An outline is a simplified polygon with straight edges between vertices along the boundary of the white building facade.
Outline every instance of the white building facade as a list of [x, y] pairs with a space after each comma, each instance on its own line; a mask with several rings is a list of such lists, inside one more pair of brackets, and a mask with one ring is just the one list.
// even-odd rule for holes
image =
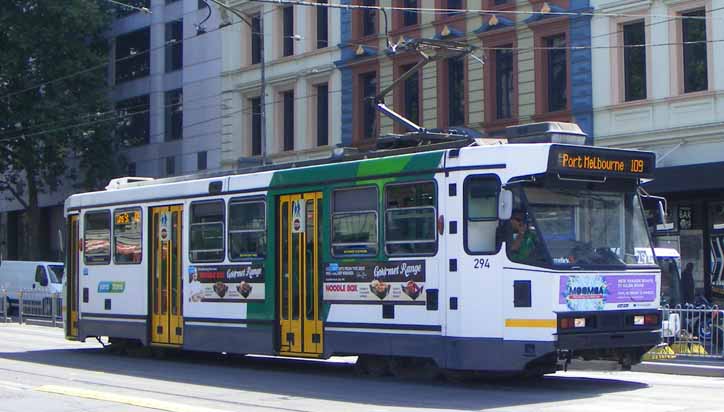
[[596, 16], [592, 20], [593, 98], [595, 143], [599, 145], [650, 150], [657, 152], [657, 169], [655, 181], [645, 186], [650, 193], [664, 196], [668, 199], [669, 215], [674, 224], [674, 231], [656, 237], [658, 244], [671, 244], [680, 250], [684, 267], [691, 262], [697, 289], [715, 296], [724, 292], [722, 275], [724, 256], [724, 172], [724, 0], [646, 1], [595, 0], [590, 3], [596, 12], [624, 15], [629, 17]]
[[[223, 113], [221, 147], [221, 163], [223, 168], [232, 169], [259, 162], [264, 156], [273, 163], [329, 157], [331, 147], [341, 142], [340, 108], [342, 104], [341, 77], [334, 63], [339, 59], [340, 13], [338, 9], [322, 7], [288, 6], [242, 1], [227, 1], [227, 5], [243, 15], [247, 24], [230, 11], [219, 8], [222, 20], [222, 73]], [[264, 66], [265, 114], [262, 125], [261, 83], [262, 66]]]

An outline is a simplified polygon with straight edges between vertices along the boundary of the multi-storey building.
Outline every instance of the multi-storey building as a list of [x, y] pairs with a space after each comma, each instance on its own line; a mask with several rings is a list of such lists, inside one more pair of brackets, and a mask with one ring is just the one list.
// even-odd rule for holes
[[[587, 0], [524, 1], [500, 0], [382, 0], [341, 0], [341, 7], [326, 7], [323, 1], [316, 7], [237, 2], [228, 4], [246, 15], [254, 27], [259, 27], [258, 19], [263, 15], [263, 35], [243, 23], [226, 29], [223, 39], [225, 115], [223, 142], [223, 163], [225, 167], [235, 167], [250, 156], [261, 156], [260, 86], [261, 58], [258, 51], [263, 40], [266, 75], [266, 130], [267, 153], [278, 160], [329, 155], [325, 145], [369, 146], [377, 135], [402, 130], [376, 111], [370, 99], [418, 60], [418, 56], [410, 53], [393, 53], [389, 46], [411, 38], [431, 38], [463, 41], [479, 47], [477, 55], [485, 59], [485, 65], [470, 57], [434, 62], [402, 83], [388, 96], [387, 103], [400, 113], [426, 127], [469, 126], [495, 135], [511, 124], [549, 120], [576, 121], [591, 135], [592, 130], [590, 49], [569, 48], [589, 44], [590, 22], [588, 17], [559, 16], [556, 11], [586, 10]], [[388, 11], [386, 19], [380, 10], [372, 8], [345, 8], [344, 5], [377, 6], [412, 9]], [[320, 33], [324, 33], [327, 42], [320, 42]], [[323, 21], [327, 21], [329, 29], [323, 30]]]
[[[341, 75], [333, 63], [339, 58], [340, 13], [338, 9], [283, 5], [243, 1], [228, 1], [227, 6], [236, 12], [220, 9], [224, 20], [223, 37], [223, 94], [222, 165], [226, 168], [237, 168], [266, 156], [268, 161], [278, 162], [329, 156], [329, 146], [341, 142], [340, 112], [342, 91]], [[261, 89], [265, 89], [263, 112]], [[241, 22], [235, 12], [246, 17]], [[262, 69], [265, 76], [262, 84]]]
[[388, 99], [394, 109], [428, 128], [456, 126], [472, 127], [493, 135], [502, 133], [504, 127], [515, 124], [549, 120], [576, 121], [590, 136], [592, 129], [590, 74], [590, 50], [570, 49], [571, 45], [588, 45], [590, 25], [587, 17], [573, 18], [555, 13], [561, 11], [584, 10], [588, 5], [586, 1], [440, 0], [431, 1], [413, 0], [354, 0], [353, 4], [391, 6], [398, 8], [420, 8], [416, 11], [395, 9], [386, 17], [375, 9], [358, 9], [342, 12], [342, 58], [338, 63], [344, 84], [342, 115], [343, 139], [345, 143], [364, 144], [378, 134], [402, 130], [389, 119], [380, 117], [363, 97], [379, 91], [418, 60], [414, 54], [392, 53], [388, 45], [403, 42], [407, 38], [429, 38], [462, 41], [481, 48], [474, 53], [485, 60], [485, 65], [470, 56], [439, 61], [427, 65], [419, 73], [400, 84]]
[[685, 1], [654, 0], [649, 1], [593, 0], [592, 4], [597, 12], [622, 15], [616, 18], [597, 16], [592, 22], [594, 113], [596, 143], [600, 145], [652, 150], [658, 153], [656, 179], [645, 187], [653, 194], [664, 195], [668, 200], [669, 213], [675, 226], [673, 231], [657, 238], [660, 244], [673, 244], [682, 254], [683, 266], [692, 263], [697, 288], [710, 292], [712, 278], [715, 288], [722, 288], [721, 280], [724, 243], [724, 181], [720, 177], [724, 171], [724, 75], [715, 68], [724, 65], [724, 26], [721, 22], [724, 4], [723, 0]]
[[[112, 63], [109, 67], [109, 76], [112, 86], [112, 98], [123, 117], [117, 131], [128, 148], [125, 152], [129, 162], [128, 174], [134, 176], [160, 177], [191, 173], [201, 170], [220, 168], [220, 136], [221, 110], [220, 93], [221, 47], [218, 13], [200, 0], [135, 0], [134, 5], [151, 9], [151, 14], [136, 11], [118, 18], [113, 22], [111, 33]], [[212, 12], [204, 24], [205, 30], [199, 30], [198, 25]]]

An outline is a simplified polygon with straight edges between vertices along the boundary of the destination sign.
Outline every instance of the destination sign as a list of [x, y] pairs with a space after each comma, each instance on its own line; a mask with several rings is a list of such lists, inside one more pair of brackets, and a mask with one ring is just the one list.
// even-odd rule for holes
[[140, 212], [136, 211], [127, 211], [125, 212], [116, 212], [115, 217], [115, 223], [118, 225], [132, 224], [140, 221]]
[[652, 178], [655, 166], [655, 154], [651, 152], [629, 151], [588, 147], [552, 146], [549, 155], [549, 171], [590, 175], [597, 175]]

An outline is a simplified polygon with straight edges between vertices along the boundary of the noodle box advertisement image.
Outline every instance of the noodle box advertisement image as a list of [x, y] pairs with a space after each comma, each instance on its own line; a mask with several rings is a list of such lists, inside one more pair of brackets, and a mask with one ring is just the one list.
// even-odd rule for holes
[[411, 261], [365, 262], [351, 263], [330, 263], [325, 266], [324, 289], [324, 300], [331, 303], [368, 303], [389, 302], [413, 304], [425, 304], [426, 299], [425, 288], [425, 260], [413, 260]]
[[645, 307], [650, 306], [655, 302], [657, 294], [655, 275], [630, 275], [612, 276], [590, 275], [582, 275], [578, 276], [561, 276], [559, 291], [559, 304], [564, 304], [571, 310], [577, 311], [598, 310], [604, 310], [606, 304], [626, 304], [635, 307]]
[[192, 266], [188, 268], [189, 283], [189, 291], [187, 300], [193, 303], [198, 302], [240, 302], [261, 301], [265, 300], [265, 289], [263, 269], [262, 264], [251, 264], [247, 265]]

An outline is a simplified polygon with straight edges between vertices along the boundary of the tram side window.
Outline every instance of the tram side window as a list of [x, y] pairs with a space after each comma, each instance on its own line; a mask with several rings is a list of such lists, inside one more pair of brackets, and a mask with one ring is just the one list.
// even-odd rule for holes
[[110, 245], [111, 229], [110, 218], [110, 210], [96, 212], [90, 212], [85, 214], [83, 240], [84, 238], [84, 259], [86, 264], [109, 264], [111, 254]]
[[128, 209], [124, 210], [118, 210], [114, 211], [114, 226], [113, 235], [115, 252], [114, 257], [116, 264], [137, 264], [141, 263], [142, 257], [142, 232], [141, 213], [140, 209]]
[[378, 214], [377, 210], [378, 194], [376, 186], [350, 189], [342, 189], [334, 191], [333, 196], [332, 233], [332, 252], [334, 256], [376, 255], [378, 248]]
[[498, 224], [498, 202], [499, 184], [496, 177], [474, 177], [466, 180], [464, 185], [465, 199], [465, 245], [468, 253], [493, 253], [497, 251], [496, 232]]
[[215, 201], [209, 201], [192, 203], [191, 208], [190, 241], [189, 257], [191, 262], [216, 262], [223, 261], [224, 257], [224, 200], [217, 200]]
[[229, 205], [229, 228], [228, 232], [229, 254], [229, 259], [233, 261], [252, 258], [264, 258], [267, 246], [266, 239], [265, 210], [265, 202], [261, 201], [240, 201], [232, 200]]
[[387, 255], [417, 255], [434, 254], [437, 249], [436, 212], [435, 186], [433, 182], [415, 182], [415, 183], [396, 185], [388, 185], [385, 189], [385, 247]]

